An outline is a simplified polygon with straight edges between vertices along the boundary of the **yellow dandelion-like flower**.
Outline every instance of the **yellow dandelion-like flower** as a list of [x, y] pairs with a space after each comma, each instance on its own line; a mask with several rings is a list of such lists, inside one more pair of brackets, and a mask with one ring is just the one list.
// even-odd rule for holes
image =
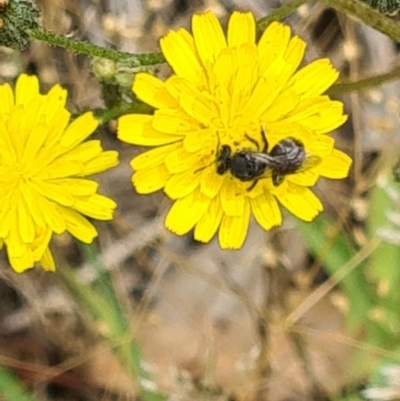
[[70, 122], [70, 114], [65, 107], [67, 91], [56, 84], [46, 95], [39, 94], [39, 83], [36, 77], [22, 74], [18, 79], [14, 93], [8, 84], [0, 85], [0, 249], [6, 244], [9, 261], [15, 271], [20, 272], [32, 267], [38, 261], [45, 270], [55, 270], [55, 264], [49, 248], [49, 243], [53, 233], [60, 234], [66, 231], [83, 242], [90, 243], [97, 235], [96, 229], [83, 215], [102, 220], [110, 220], [116, 205], [114, 201], [96, 193], [99, 184], [84, 177], [106, 170], [118, 164], [118, 152], [103, 150], [98, 140], [83, 141], [97, 129], [98, 122], [90, 111]]
[[309, 188], [314, 185], [320, 176], [336, 179], [347, 177], [352, 160], [345, 154], [334, 148], [334, 140], [326, 134], [343, 124], [346, 120], [341, 102], [331, 100], [323, 93], [338, 79], [338, 73], [327, 59], [319, 59], [299, 69], [305, 50], [305, 42], [296, 36], [292, 37], [289, 27], [277, 22], [270, 24], [256, 44], [256, 27], [253, 15], [249, 12], [234, 12], [229, 21], [226, 38], [216, 17], [210, 12], [192, 16], [192, 35], [184, 29], [170, 32], [161, 41], [162, 52], [175, 73], [164, 82], [146, 73], [137, 73], [132, 88], [137, 97], [155, 108], [154, 115], [126, 115], [119, 119], [118, 134], [121, 141], [155, 148], [135, 157], [131, 164], [135, 172], [132, 179], [138, 193], [146, 194], [162, 189], [174, 202], [166, 218], [166, 226], [174, 233], [182, 235], [194, 228], [195, 240], [208, 243], [218, 230], [221, 248], [240, 248], [244, 242], [251, 215], [266, 230], [283, 223], [279, 203], [300, 219], [310, 222], [323, 208], [321, 202]]

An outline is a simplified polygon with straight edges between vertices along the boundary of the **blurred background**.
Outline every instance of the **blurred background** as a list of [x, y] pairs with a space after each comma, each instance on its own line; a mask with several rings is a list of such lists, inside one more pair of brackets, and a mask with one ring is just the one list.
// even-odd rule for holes
[[[325, 206], [323, 214], [312, 224], [300, 223], [286, 214], [283, 226], [266, 233], [252, 222], [244, 248], [238, 251], [221, 251], [216, 240], [206, 245], [195, 242], [190, 234], [180, 238], [166, 231], [162, 221], [171, 203], [162, 193], [139, 197], [130, 184], [130, 159], [143, 150], [117, 141], [115, 120], [103, 125], [96, 133], [105, 148], [119, 150], [121, 165], [99, 176], [101, 192], [117, 200], [118, 207], [114, 221], [95, 223], [100, 235], [93, 247], [83, 247], [67, 235], [53, 238], [52, 249], [58, 265], [56, 273], [45, 273], [39, 266], [19, 276], [11, 270], [3, 251], [0, 257], [0, 362], [33, 399], [77, 401], [107, 400], [265, 400], [280, 401], [381, 399], [390, 390], [392, 399], [400, 399], [399, 347], [400, 321], [399, 185], [393, 180], [392, 169], [399, 155], [399, 84], [396, 80], [352, 93], [338, 86], [330, 95], [343, 101], [350, 120], [334, 134], [338, 148], [354, 157], [350, 179], [337, 181], [320, 180], [315, 190]], [[37, 0], [44, 28], [52, 32], [133, 53], [159, 52], [158, 39], [172, 28], [188, 27], [193, 13], [211, 9], [224, 24], [233, 10], [251, 10], [259, 20], [281, 5], [279, 0]], [[353, 81], [395, 70], [399, 62], [398, 47], [391, 39], [318, 3], [307, 2], [285, 20], [307, 43], [306, 62], [327, 56], [341, 73], [341, 82]], [[25, 53], [0, 47], [0, 83], [13, 82], [21, 71], [39, 75], [43, 93], [57, 82], [69, 90], [68, 108], [74, 113], [104, 108], [111, 89], [128, 94], [134, 71], [120, 71], [123, 78], [105, 82], [95, 77], [91, 58], [34, 41]], [[131, 354], [135, 365], [147, 373], [130, 371], [121, 354]], [[162, 77], [169, 76], [168, 66], [161, 65], [151, 69]]]

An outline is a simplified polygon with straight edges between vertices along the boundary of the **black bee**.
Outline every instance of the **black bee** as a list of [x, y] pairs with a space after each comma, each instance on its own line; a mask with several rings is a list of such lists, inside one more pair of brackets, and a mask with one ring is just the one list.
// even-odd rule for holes
[[[217, 173], [221, 175], [229, 170], [233, 176], [242, 181], [249, 181], [254, 180], [253, 184], [247, 190], [252, 190], [258, 181], [267, 171], [271, 171], [273, 185], [277, 186], [282, 183], [286, 175], [295, 173], [316, 165], [321, 161], [318, 157], [307, 154], [301, 141], [295, 138], [289, 137], [280, 141], [268, 152], [268, 143], [266, 139], [264, 130], [262, 130], [262, 134], [265, 146], [262, 153], [247, 149], [243, 149], [233, 153], [229, 145], [222, 145], [218, 158]], [[247, 138], [253, 142], [252, 138]]]

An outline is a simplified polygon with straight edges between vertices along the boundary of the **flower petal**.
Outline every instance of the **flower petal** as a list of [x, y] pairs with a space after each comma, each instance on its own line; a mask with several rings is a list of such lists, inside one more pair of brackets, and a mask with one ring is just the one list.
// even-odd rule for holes
[[303, 59], [305, 51], [306, 46], [305, 42], [301, 39], [296, 36], [291, 38], [287, 47], [285, 53], [283, 57], [287, 63], [291, 66], [291, 75], [296, 71], [300, 64]]
[[185, 234], [191, 230], [198, 222], [202, 217], [209, 205], [210, 200], [206, 197], [198, 192], [200, 191], [195, 191], [183, 198], [176, 200], [172, 206], [166, 217], [165, 224], [167, 228], [176, 234], [181, 235]]
[[[205, 64], [208, 62], [214, 62], [219, 53], [226, 47], [226, 40], [220, 24], [214, 14], [209, 11], [202, 14], [194, 14], [192, 21], [192, 28], [195, 45], [200, 59]], [[211, 36], [213, 39], [209, 40]]]
[[132, 87], [133, 91], [139, 99], [155, 108], [168, 107], [176, 107], [176, 101], [167, 91], [163, 82], [157, 78], [147, 73], [139, 73], [135, 75]]
[[169, 172], [163, 164], [161, 164], [150, 168], [136, 171], [132, 177], [132, 181], [135, 187], [136, 191], [140, 194], [147, 194], [155, 192], [163, 188], [166, 184], [170, 176]]
[[322, 162], [318, 169], [320, 175], [327, 178], [334, 179], [340, 179], [344, 178], [348, 176], [349, 172], [352, 162], [351, 158], [346, 154], [336, 149], [334, 149], [331, 155], [325, 157]]
[[135, 170], [141, 170], [151, 168], [163, 163], [169, 154], [182, 147], [181, 143], [177, 142], [172, 144], [152, 149], [141, 154], [133, 159], [131, 163], [131, 167]]
[[159, 146], [174, 142], [178, 139], [176, 136], [163, 133], [156, 130], [152, 127], [153, 117], [154, 116], [138, 114], [131, 114], [120, 117], [118, 121], [118, 138], [122, 141], [132, 144], [146, 146]]
[[249, 202], [246, 198], [246, 201], [244, 205], [243, 212], [240, 216], [230, 216], [224, 215], [221, 222], [219, 233], [219, 242], [222, 249], [237, 249], [241, 248], [243, 244], [247, 234], [250, 217], [250, 207]]
[[211, 166], [204, 169], [201, 176], [200, 189], [201, 193], [210, 198], [215, 198], [219, 192], [223, 183], [224, 179], [223, 175], [216, 174], [215, 167]]
[[266, 71], [269, 67], [275, 60], [283, 58], [289, 43], [291, 31], [289, 26], [286, 26], [278, 22], [272, 22], [267, 28], [262, 35], [259, 41], [258, 46], [259, 55], [260, 61], [260, 71]]
[[165, 186], [164, 191], [171, 199], [177, 199], [182, 198], [188, 196], [192, 192], [199, 186], [200, 180], [199, 175], [194, 174], [194, 170], [187, 170], [181, 173], [172, 175], [167, 182]]
[[16, 83], [15, 92], [15, 104], [18, 105], [23, 104], [21, 105], [26, 105], [35, 97], [39, 95], [39, 82], [36, 76], [29, 76], [25, 74], [21, 74], [18, 79]]
[[220, 196], [222, 209], [227, 216], [239, 216], [243, 214], [246, 203], [246, 199], [240, 192], [237, 186], [233, 184], [233, 179], [230, 179], [230, 177], [226, 177], [222, 185]]
[[1, 98], [0, 107], [0, 120], [6, 117], [10, 113], [12, 108], [14, 105], [14, 95], [11, 88], [9, 84], [2, 84], [4, 85], [0, 85], [0, 100]]
[[98, 120], [94, 116], [92, 112], [87, 112], [77, 118], [69, 125], [65, 131], [61, 141], [60, 145], [68, 149], [72, 148], [80, 143], [89, 136], [95, 131], [99, 124]]
[[92, 242], [95, 237], [97, 237], [97, 232], [95, 228], [92, 223], [80, 214], [73, 210], [65, 207], [61, 214], [65, 217], [67, 231], [73, 236], [83, 242], [88, 244]]
[[290, 212], [301, 220], [307, 221], [311, 221], [324, 209], [319, 199], [307, 188], [303, 187], [284, 181], [279, 187], [275, 194], [281, 204]]
[[231, 16], [229, 21], [228, 30], [228, 46], [232, 48], [247, 43], [255, 43], [255, 39], [256, 29], [254, 17], [251, 12], [241, 12], [235, 11]]
[[205, 78], [202, 66], [198, 58], [193, 38], [185, 29], [178, 29], [180, 30], [170, 32], [160, 40], [160, 45], [162, 52], [177, 76], [188, 79], [189, 81], [194, 82], [198, 85], [201, 85], [205, 83]]
[[194, 235], [195, 240], [206, 243], [210, 241], [213, 237], [217, 231], [222, 219], [223, 213], [219, 198], [216, 197], [209, 203], [208, 208], [202, 217], [198, 222], [195, 228]]
[[282, 224], [282, 216], [278, 204], [276, 200], [272, 195], [265, 191], [263, 194], [255, 198], [251, 199], [251, 209], [257, 222], [266, 230], [268, 230], [275, 226], [278, 226]]
[[305, 97], [309, 97], [321, 95], [323, 93], [338, 79], [339, 73], [332, 65], [329, 59], [319, 59], [309, 64], [297, 72], [288, 83], [288, 87], [292, 87], [298, 93]]

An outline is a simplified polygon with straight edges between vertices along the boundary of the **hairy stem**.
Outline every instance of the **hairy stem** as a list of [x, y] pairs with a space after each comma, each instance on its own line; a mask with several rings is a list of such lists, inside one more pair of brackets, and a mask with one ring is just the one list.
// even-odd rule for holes
[[117, 62], [132, 68], [163, 63], [165, 60], [161, 53], [136, 54], [132, 54], [112, 49], [100, 47], [87, 42], [82, 41], [55, 34], [40, 28], [29, 30], [30, 38], [37, 39], [43, 41], [50, 45], [54, 45], [82, 54], [104, 58]]

